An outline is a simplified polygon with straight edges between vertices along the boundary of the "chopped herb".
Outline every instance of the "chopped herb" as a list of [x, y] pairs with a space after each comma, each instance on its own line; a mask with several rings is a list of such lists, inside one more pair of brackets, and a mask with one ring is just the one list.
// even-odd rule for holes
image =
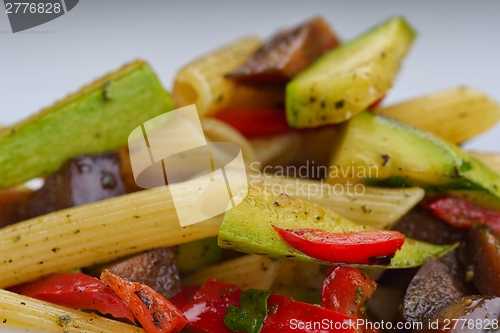
[[76, 234], [80, 233], [80, 229], [78, 229], [73, 233]]
[[250, 333], [259, 333], [262, 327], [267, 314], [267, 300], [271, 293], [271, 292], [267, 290], [265, 291], [253, 289], [249, 289], [241, 294], [240, 301], [240, 308], [232, 306], [229, 307], [223, 321], [232, 331], [240, 331]]
[[340, 100], [340, 101], [335, 102], [335, 108], [338, 109], [342, 108], [344, 105], [344, 100]]
[[59, 316], [59, 324], [62, 325], [66, 325], [70, 323], [71, 322], [71, 318], [67, 315], [61, 315], [63, 316]]
[[21, 235], [17, 235], [17, 236], [13, 238], [13, 242], [17, 242], [23, 237]]
[[472, 167], [471, 163], [469, 162], [463, 161], [461, 165], [460, 166], [460, 171], [464, 172], [469, 171]]

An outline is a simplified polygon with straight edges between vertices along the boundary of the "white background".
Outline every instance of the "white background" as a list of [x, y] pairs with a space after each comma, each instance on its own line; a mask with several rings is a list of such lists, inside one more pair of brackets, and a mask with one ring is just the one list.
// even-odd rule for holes
[[[342, 39], [347, 40], [393, 15], [404, 15], [418, 32], [418, 37], [405, 61], [401, 72], [386, 100], [385, 105], [455, 85], [469, 85], [480, 89], [500, 101], [500, 1], [340, 1], [199, 1], [81, 0], [74, 9], [56, 20], [20, 33], [12, 34], [4, 11], [0, 12], [0, 123], [11, 124], [76, 90], [81, 86], [135, 58], [143, 58], [150, 62], [166, 88], [170, 90], [175, 73], [183, 65], [203, 53], [244, 35], [268, 36], [278, 28], [294, 25], [316, 14], [323, 15]], [[500, 126], [465, 145], [471, 149], [500, 152]]]

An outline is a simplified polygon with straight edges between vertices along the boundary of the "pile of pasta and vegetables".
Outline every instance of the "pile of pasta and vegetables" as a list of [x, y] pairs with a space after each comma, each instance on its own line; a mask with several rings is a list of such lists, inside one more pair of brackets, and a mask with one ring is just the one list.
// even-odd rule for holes
[[[352, 40], [341, 42], [323, 19], [318, 17], [264, 39], [243, 38], [192, 61], [177, 73], [171, 94], [164, 89], [147, 62], [137, 60], [99, 79], [26, 120], [0, 130], [0, 328], [18, 328], [52, 332], [293, 332], [378, 332], [391, 326], [379, 327], [374, 323], [404, 324], [407, 331], [455, 331], [462, 327], [481, 330], [498, 329], [500, 297], [500, 155], [463, 151], [459, 144], [492, 127], [500, 118], [500, 107], [493, 99], [472, 88], [460, 86], [385, 107], [381, 101], [389, 91], [416, 34], [405, 18], [393, 17]], [[195, 103], [206, 140], [236, 143], [242, 150], [248, 181], [242, 201], [221, 215], [181, 227], [168, 185], [150, 189], [137, 187], [130, 161], [137, 152], [127, 146], [130, 132], [152, 118]], [[159, 137], [174, 148], [190, 140], [189, 129], [162, 130]], [[187, 198], [198, 193], [181, 181], [175, 185]], [[24, 184], [33, 178], [44, 178], [44, 185], [35, 191]], [[191, 169], [182, 167], [184, 181], [196, 176]]]

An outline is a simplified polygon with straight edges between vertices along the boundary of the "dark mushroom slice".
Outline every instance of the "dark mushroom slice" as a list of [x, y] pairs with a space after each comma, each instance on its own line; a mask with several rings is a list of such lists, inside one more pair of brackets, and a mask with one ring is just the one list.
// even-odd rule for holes
[[95, 155], [86, 155], [73, 158], [62, 167], [59, 171], [47, 178], [43, 187], [34, 193], [27, 205], [26, 218], [34, 217], [46, 214], [63, 209], [97, 201], [125, 194], [126, 194], [120, 172], [120, 159], [118, 154], [112, 153], [103, 153]]
[[277, 33], [273, 36], [263, 45], [247, 60], [245, 64], [226, 76], [242, 83], [255, 84], [284, 83], [304, 69], [325, 53], [339, 45], [338, 39], [333, 33], [325, 21], [321, 17], [316, 17], [311, 20], [297, 27]]
[[419, 323], [431, 318], [444, 308], [451, 302], [460, 297], [465, 295], [467, 291], [463, 282], [457, 280], [448, 266], [436, 259], [430, 257], [426, 262], [419, 270], [408, 286], [401, 311], [403, 320], [407, 322]]
[[0, 191], [0, 228], [21, 221], [26, 214], [26, 208], [27, 204], [33, 195], [35, 193], [31, 190], [26, 188], [14, 188], [9, 190]]
[[166, 298], [171, 297], [179, 291], [181, 287], [174, 246], [170, 248], [162, 248], [150, 250], [133, 256], [101, 268], [88, 271], [86, 273], [93, 276], [99, 277], [103, 269], [107, 269], [112, 273], [121, 277], [122, 279], [147, 285], [155, 290]]
[[407, 237], [435, 244], [448, 244], [467, 239], [467, 231], [462, 229], [457, 229], [449, 225], [433, 215], [429, 209], [421, 205], [417, 205], [400, 219], [393, 229], [402, 233]]
[[468, 273], [472, 273], [472, 281], [482, 295], [495, 296], [500, 296], [500, 241], [486, 226], [477, 224], [470, 231], [465, 253], [466, 253], [466, 260], [469, 264], [468, 269]]
[[497, 332], [500, 330], [499, 326], [500, 312], [500, 298], [489, 296], [465, 296], [451, 303], [437, 315], [433, 318], [422, 323], [422, 329], [417, 330], [420, 332], [443, 332], [452, 333], [465, 332], [469, 333], [478, 332]]

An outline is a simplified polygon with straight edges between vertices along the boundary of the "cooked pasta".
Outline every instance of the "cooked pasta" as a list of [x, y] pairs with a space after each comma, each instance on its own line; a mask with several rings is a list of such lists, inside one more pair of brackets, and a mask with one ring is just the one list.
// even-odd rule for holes
[[469, 152], [469, 154], [482, 162], [497, 172], [500, 173], [500, 154], [496, 153], [485, 153], [473, 152]]
[[[105, 262], [153, 248], [170, 246], [217, 235], [222, 218], [215, 218], [185, 227], [180, 226], [174, 205], [168, 189], [163, 188], [138, 192], [90, 204], [67, 209], [8, 226], [0, 230], [0, 287], [7, 287], [53, 273], [62, 272]], [[190, 205], [190, 199], [199, 193], [185, 185], [185, 205]]]
[[295, 178], [277, 177], [263, 174], [259, 176], [250, 176], [249, 181], [252, 185], [261, 186], [271, 191], [283, 193], [316, 203], [333, 210], [340, 215], [357, 223], [371, 226], [378, 229], [385, 229], [389, 228], [420, 201], [424, 195], [424, 190], [420, 188], [413, 188], [395, 189], [368, 187], [360, 184], [358, 189], [353, 186], [349, 189], [342, 185], [331, 185], [318, 181]]
[[175, 103], [178, 107], [196, 104], [200, 116], [211, 114], [218, 109], [227, 105], [235, 88], [235, 83], [224, 76], [244, 63], [248, 56], [258, 48], [261, 44], [260, 40], [255, 38], [246, 38], [238, 41], [197, 59], [180, 70], [175, 79], [172, 94]]
[[262, 165], [262, 166], [269, 165], [287, 165], [295, 159], [301, 147], [301, 139], [299, 134], [291, 132], [284, 134], [265, 137], [260, 137], [249, 140], [251, 145], [254, 149]]
[[25, 330], [29, 329], [35, 331], [42, 332], [58, 332], [63, 333], [76, 332], [81, 333], [85, 332], [92, 333], [140, 333], [145, 331], [138, 327], [102, 317], [93, 313], [87, 313], [55, 305], [0, 289], [0, 330], [2, 331], [16, 328]]
[[493, 126], [500, 118], [500, 106], [492, 99], [483, 93], [475, 89], [466, 87], [457, 87], [424, 96], [388, 107], [378, 108], [374, 110], [377, 113], [385, 115], [389, 117], [397, 119], [421, 129], [432, 132], [445, 139], [455, 143], [460, 143], [485, 131]]
[[191, 275], [182, 279], [184, 285], [199, 284], [203, 284], [208, 278], [213, 278], [226, 283], [232, 283], [245, 290], [251, 288], [259, 289], [263, 290], [270, 289], [279, 272], [283, 262], [271, 259], [266, 256], [256, 255], [244, 255], [244, 256], [229, 260], [200, 270]]

